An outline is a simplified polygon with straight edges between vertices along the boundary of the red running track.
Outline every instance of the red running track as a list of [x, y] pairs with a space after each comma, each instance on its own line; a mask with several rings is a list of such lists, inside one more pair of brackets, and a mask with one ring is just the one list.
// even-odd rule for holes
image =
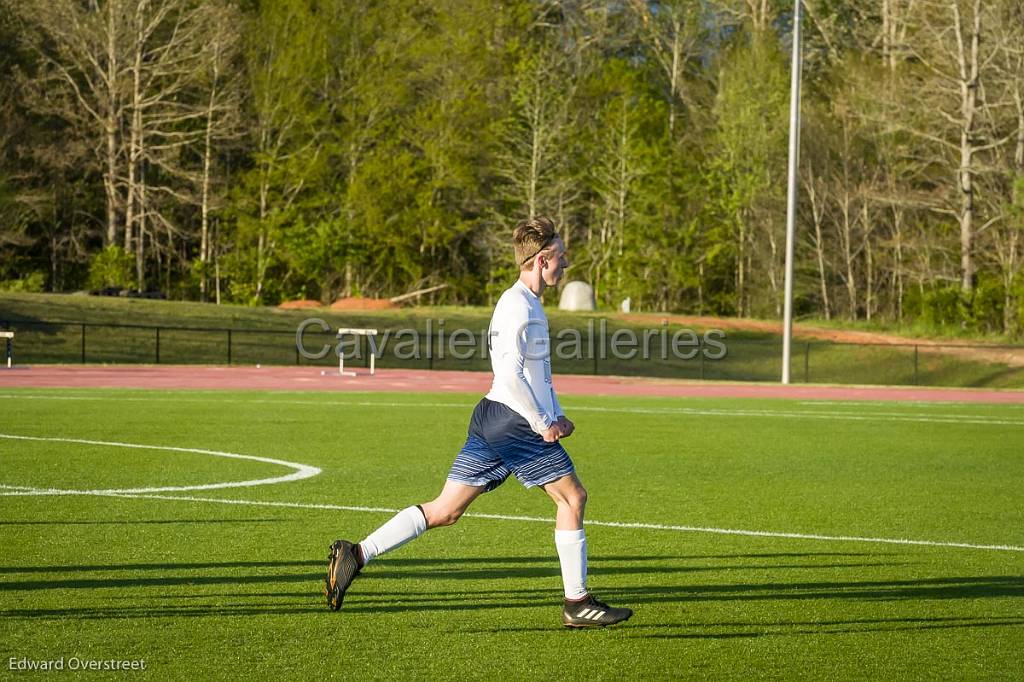
[[[225, 390], [309, 391], [359, 392], [370, 391], [393, 392], [462, 392], [482, 395], [490, 388], [491, 373], [479, 372], [379, 369], [373, 377], [364, 368], [354, 377], [339, 377], [336, 371], [314, 367], [190, 366], [101, 365], [91, 366], [40, 365], [26, 368], [0, 369], [0, 388], [103, 388]], [[784, 385], [768, 383], [731, 383], [606, 376], [562, 375], [554, 378], [558, 392], [565, 395], [735, 398], [773, 398], [819, 400], [914, 401], [1024, 404], [1024, 391], [950, 388], [805, 385]]]

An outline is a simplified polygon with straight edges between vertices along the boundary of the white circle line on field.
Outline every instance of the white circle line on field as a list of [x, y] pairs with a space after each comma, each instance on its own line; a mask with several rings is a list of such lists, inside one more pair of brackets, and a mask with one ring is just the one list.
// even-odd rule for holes
[[[312, 477], [321, 473], [320, 468], [273, 458], [204, 449], [69, 438], [28, 436], [8, 434], [0, 434], [0, 439], [14, 440], [81, 444], [134, 449], [154, 450], [205, 455], [232, 459], [252, 461], [286, 467], [293, 470], [290, 474], [269, 478], [234, 481], [182, 486], [168, 486], [115, 489], [81, 490], [46, 489], [0, 484], [0, 488], [10, 492], [0, 492], [0, 495], [50, 494], [111, 495], [123, 495], [210, 490], [267, 485], [297, 481]], [[49, 491], [41, 494], [42, 489]]]
[[[1024, 546], [1002, 544], [996, 545], [959, 542], [856, 536], [783, 532], [632, 522], [587, 520], [586, 525], [628, 529], [651, 530], [804, 540], [838, 542], [868, 543], [1017, 552], [1024, 552]], [[216, 498], [176, 495], [97, 492], [23, 488], [12, 492], [0, 492], [0, 496], [63, 495], [98, 495], [131, 499], [151, 499], [279, 508], [358, 512], [369, 513], [397, 513], [399, 509], [393, 508], [327, 504]], [[505, 515], [468, 512], [463, 517], [481, 519], [553, 524], [552, 518], [519, 515]]]

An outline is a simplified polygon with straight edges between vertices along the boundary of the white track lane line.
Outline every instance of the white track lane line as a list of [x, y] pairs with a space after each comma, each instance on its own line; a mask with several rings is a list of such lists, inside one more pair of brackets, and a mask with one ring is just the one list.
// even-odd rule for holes
[[[178, 447], [55, 437], [40, 437], [6, 434], [0, 434], [0, 439], [24, 441], [33, 441], [84, 444], [134, 449], [156, 450], [183, 453], [201, 454], [225, 458], [246, 460], [281, 466], [295, 470], [287, 475], [269, 478], [186, 486], [171, 486], [119, 489], [90, 490], [82, 491], [75, 490], [57, 491], [68, 494], [100, 495], [105, 494], [127, 494], [194, 491], [277, 484], [305, 479], [322, 473], [319, 468], [277, 459], [212, 450]], [[29, 491], [38, 489], [21, 486], [0, 485], [0, 488], [18, 491]]]
[[[901, 412], [879, 412], [855, 414], [843, 411], [799, 410], [693, 408], [680, 407], [646, 408], [579, 406], [570, 406], [571, 411], [583, 412], [694, 416], [817, 419], [871, 422], [891, 422], [1019, 426], [1024, 426], [1024, 419], [1012, 419], [965, 414], [923, 415]], [[0, 398], [13, 398], [51, 400], [205, 403], [209, 402], [251, 404], [319, 406], [323, 407], [340, 406], [394, 408], [451, 408], [472, 409], [472, 403], [422, 402], [350, 401], [338, 400], [278, 400], [252, 399], [165, 397], [63, 396], [40, 396], [9, 394], [0, 394]]]
[[[834, 542], [852, 542], [1018, 552], [1024, 552], [1024, 547], [1012, 545], [997, 545], [940, 541], [854, 536], [835, 536], [816, 534], [781, 532], [630, 522], [587, 520], [586, 525], [629, 529], [652, 530], [806, 540]], [[20, 489], [7, 492], [0, 492], [0, 496], [92, 495], [136, 499], [150, 499], [283, 508], [378, 513], [398, 513], [398, 509], [390, 508], [327, 504], [284, 502], [198, 497], [194, 496], [108, 492], [98, 491], [68, 491], [52, 489]], [[482, 519], [552, 524], [553, 518], [514, 515], [505, 515], [468, 512], [463, 517]], [[11, 489], [10, 485], [0, 487]]]

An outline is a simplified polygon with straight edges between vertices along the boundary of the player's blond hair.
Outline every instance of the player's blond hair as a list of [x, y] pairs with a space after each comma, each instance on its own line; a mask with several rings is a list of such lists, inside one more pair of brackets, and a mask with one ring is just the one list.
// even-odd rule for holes
[[552, 246], [554, 242], [558, 237], [553, 220], [546, 216], [536, 216], [518, 223], [513, 234], [513, 240], [516, 262], [522, 270], [532, 270], [536, 256]]

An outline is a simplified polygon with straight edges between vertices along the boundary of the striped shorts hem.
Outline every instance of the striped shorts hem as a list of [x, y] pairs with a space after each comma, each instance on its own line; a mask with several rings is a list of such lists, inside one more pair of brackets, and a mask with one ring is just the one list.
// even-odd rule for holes
[[514, 475], [527, 488], [541, 486], [576, 472], [573, 463], [562, 445], [557, 442], [550, 443], [534, 432], [520, 415], [504, 405], [484, 398], [474, 411], [466, 441], [451, 467], [447, 480], [466, 485], [485, 487], [487, 492], [501, 485], [510, 475]]

